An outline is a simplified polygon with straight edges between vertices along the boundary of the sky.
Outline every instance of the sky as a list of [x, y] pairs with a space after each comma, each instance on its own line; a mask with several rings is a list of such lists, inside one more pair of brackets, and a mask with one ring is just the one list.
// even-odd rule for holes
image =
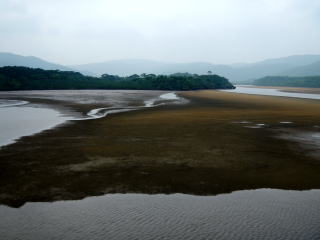
[[219, 64], [227, 64], [259, 61], [265, 59], [300, 54], [320, 54], [320, 0], [0, 0], [0, 51], [35, 56], [54, 62], [62, 64], [80, 64], [105, 61], [116, 59], [149, 59], [173, 62], [186, 62], [201, 61]]

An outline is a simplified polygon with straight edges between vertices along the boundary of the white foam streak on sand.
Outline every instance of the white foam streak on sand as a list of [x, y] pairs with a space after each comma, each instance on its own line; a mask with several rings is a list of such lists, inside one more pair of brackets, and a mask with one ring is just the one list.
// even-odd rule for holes
[[177, 100], [180, 98], [174, 93], [168, 93], [160, 95], [161, 100], [162, 99], [171, 100]]
[[[156, 98], [144, 101], [144, 105], [135, 107], [125, 106], [122, 105], [104, 108], [93, 109], [88, 112], [86, 117], [80, 118], [73, 118], [61, 116], [62, 115], [53, 109], [29, 107], [20, 106], [30, 103], [27, 101], [0, 99], [0, 106], [2, 118], [0, 122], [0, 129], [1, 133], [0, 140], [0, 146], [7, 145], [13, 143], [22, 136], [26, 136], [41, 132], [41, 131], [52, 128], [69, 120], [89, 120], [101, 118], [111, 114], [132, 111], [150, 107], [154, 107], [170, 103], [178, 103], [179, 97], [174, 93], [165, 93]], [[20, 124], [24, 122], [26, 124]]]
[[9, 107], [19, 106], [28, 104], [30, 102], [26, 101], [12, 100], [1, 99], [0, 102], [0, 108]]
[[[107, 116], [108, 114], [117, 113], [121, 112], [128, 111], [136, 109], [137, 108], [116, 108], [112, 107], [110, 108], [102, 108], [94, 109], [88, 112], [87, 115], [92, 118], [95, 119]], [[89, 119], [87, 118], [88, 119], [83, 119], [85, 120]]]
[[[144, 108], [156, 107], [162, 105], [167, 104], [163, 102], [156, 104], [156, 102], [166, 100], [178, 100], [182, 99], [175, 94], [177, 93], [167, 93], [161, 95], [157, 98], [146, 100], [144, 102], [144, 106], [132, 107], [119, 107], [99, 108], [90, 110], [87, 114], [89, 117], [82, 118], [78, 119], [72, 119], [75, 120], [86, 120], [102, 118], [110, 114], [113, 114], [123, 112], [138, 110]], [[172, 103], [172, 101], [169, 102]]]
[[135, 107], [119, 108], [111, 107], [109, 108], [100, 108], [90, 110], [87, 114], [88, 116], [89, 117], [79, 118], [70, 119], [73, 120], [77, 121], [88, 120], [97, 119], [105, 117], [110, 114], [125, 112], [136, 110], [141, 108], [139, 107]]
[[253, 123], [250, 121], [233, 121], [235, 122], [231, 122], [233, 123], [246, 124]]
[[252, 126], [244, 126], [245, 128], [249, 128], [258, 129], [263, 127], [260, 125], [256, 125]]
[[148, 100], [144, 101], [145, 106], [143, 107], [153, 107], [156, 100], [154, 99], [152, 100]]
[[156, 106], [163, 105], [163, 103], [155, 104], [156, 101], [163, 100], [177, 100], [181, 99], [175, 94], [177, 93], [165, 93], [167, 94], [163, 94], [159, 96], [159, 98], [147, 100], [143, 103], [145, 103], [145, 107], [154, 107]]

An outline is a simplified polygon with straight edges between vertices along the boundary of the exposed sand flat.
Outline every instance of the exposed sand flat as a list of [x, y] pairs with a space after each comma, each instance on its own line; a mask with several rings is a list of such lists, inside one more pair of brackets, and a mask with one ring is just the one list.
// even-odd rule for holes
[[[27, 201], [50, 201], [60, 199], [75, 199], [112, 192], [161, 193], [183, 193], [209, 195], [244, 189], [267, 188], [298, 189], [320, 188], [320, 164], [316, 156], [308, 154], [301, 144], [277, 137], [278, 129], [291, 128], [301, 131], [308, 130], [317, 131], [320, 120], [320, 102], [315, 100], [239, 94], [207, 90], [201, 91], [180, 92], [178, 94], [190, 100], [190, 104], [161, 106], [157, 108], [146, 108], [138, 111], [115, 114], [105, 118], [76, 122], [30, 137], [24, 137], [17, 143], [0, 150], [0, 202], [14, 206], [19, 206]], [[266, 124], [259, 128], [248, 128], [242, 122], [251, 122], [247, 125]], [[280, 124], [285, 121], [294, 124]]]

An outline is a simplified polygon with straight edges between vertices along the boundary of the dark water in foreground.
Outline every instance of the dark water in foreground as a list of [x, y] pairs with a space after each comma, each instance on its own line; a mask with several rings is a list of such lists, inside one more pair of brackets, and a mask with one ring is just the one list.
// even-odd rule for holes
[[320, 190], [302, 191], [290, 191], [261, 189], [259, 190], [249, 190], [214, 196], [195, 196], [179, 194], [168, 195], [116, 194], [88, 198], [78, 201], [65, 201], [50, 203], [28, 203], [19, 209], [15, 209], [0, 205], [0, 239], [109, 239], [310, 239], [320, 239]]

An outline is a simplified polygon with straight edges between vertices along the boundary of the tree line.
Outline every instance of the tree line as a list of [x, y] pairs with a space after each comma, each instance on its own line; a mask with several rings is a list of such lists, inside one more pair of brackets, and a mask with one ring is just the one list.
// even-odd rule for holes
[[201, 75], [184, 73], [180, 74], [165, 75], [145, 74], [138, 75], [136, 74], [126, 77], [122, 77], [114, 75], [104, 74], [100, 77], [85, 76], [78, 72], [53, 70], [45, 70], [37, 68], [17, 67], [18, 66], [8, 67], [0, 67], [0, 91], [21, 90], [47, 90], [70, 89], [125, 89], [148, 90], [186, 90], [209, 89], [230, 89], [235, 87], [226, 78], [213, 74]]

